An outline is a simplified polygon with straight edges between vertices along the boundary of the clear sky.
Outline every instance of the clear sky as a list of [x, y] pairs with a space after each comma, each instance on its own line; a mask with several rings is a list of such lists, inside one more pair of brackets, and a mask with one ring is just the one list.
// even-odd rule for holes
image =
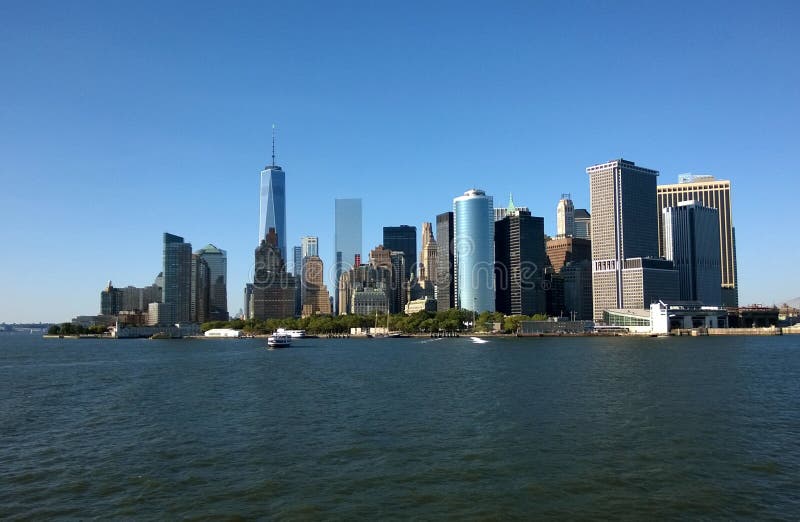
[[800, 127], [800, 2], [622, 2], [301, 2], [64, 2], [0, 1], [0, 200], [0, 321], [64, 321], [78, 314], [99, 314], [99, 293], [109, 278], [118, 286], [150, 284], [161, 268], [161, 237], [165, 230], [185, 237], [197, 249], [210, 242], [228, 251], [229, 311], [238, 312], [258, 237], [258, 173], [269, 161], [271, 123], [278, 125], [278, 162], [287, 173], [288, 245], [296, 245], [302, 235], [318, 235], [327, 273], [333, 257], [333, 198], [364, 198], [364, 254], [381, 241], [382, 225], [420, 224], [451, 208], [453, 199], [474, 185], [505, 206], [509, 195], [545, 219], [547, 232], [554, 232], [556, 204], [562, 192], [570, 192], [577, 208], [588, 206], [587, 166], [621, 156], [661, 172], [660, 183], [673, 183], [681, 172], [705, 173], [732, 180], [741, 302], [775, 303], [800, 296], [798, 218]]

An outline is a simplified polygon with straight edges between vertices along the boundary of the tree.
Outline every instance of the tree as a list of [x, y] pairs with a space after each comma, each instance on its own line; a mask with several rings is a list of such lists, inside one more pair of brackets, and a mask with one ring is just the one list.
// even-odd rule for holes
[[513, 333], [517, 332], [519, 328], [522, 321], [529, 320], [528, 316], [520, 315], [515, 316], [506, 316], [503, 322], [503, 331], [506, 333]]

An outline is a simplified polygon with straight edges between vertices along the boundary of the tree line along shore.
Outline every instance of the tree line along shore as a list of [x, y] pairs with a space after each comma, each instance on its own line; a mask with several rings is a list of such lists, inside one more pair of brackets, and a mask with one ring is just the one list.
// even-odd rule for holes
[[[445, 311], [435, 312], [422, 311], [409, 315], [402, 314], [388, 315], [388, 330], [411, 334], [426, 334], [444, 332], [492, 332], [515, 333], [522, 321], [539, 320], [547, 320], [545, 315], [523, 316], [507, 316], [499, 312], [485, 312], [474, 315], [472, 311], [455, 309]], [[248, 335], [261, 335], [270, 334], [280, 328], [291, 330], [304, 330], [311, 335], [346, 334], [354, 328], [358, 329], [378, 327], [383, 328], [387, 327], [387, 316], [382, 314], [369, 316], [365, 315], [342, 315], [338, 316], [316, 315], [303, 318], [293, 318], [258, 320], [250, 319], [245, 320], [215, 321], [203, 323], [200, 329], [204, 332], [211, 329], [224, 328], [239, 330]]]

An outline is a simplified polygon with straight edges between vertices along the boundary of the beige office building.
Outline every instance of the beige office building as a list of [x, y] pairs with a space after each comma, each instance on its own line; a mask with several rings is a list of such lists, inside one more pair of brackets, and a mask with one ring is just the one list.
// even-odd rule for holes
[[323, 283], [324, 266], [322, 259], [315, 255], [304, 256], [303, 267], [302, 304], [302, 316], [306, 317], [317, 314], [330, 315], [331, 309], [329, 295], [327, 288]]
[[729, 180], [717, 180], [712, 176], [705, 175], [701, 176], [681, 175], [677, 184], [661, 185], [657, 186], [658, 208], [658, 222], [659, 256], [666, 256], [666, 251], [663, 236], [664, 231], [663, 208], [677, 207], [679, 203], [693, 200], [707, 207], [717, 209], [719, 213], [720, 249], [722, 292], [722, 306], [733, 307], [738, 306], [738, 278], [736, 261], [735, 232], [733, 225], [731, 209], [731, 185]]

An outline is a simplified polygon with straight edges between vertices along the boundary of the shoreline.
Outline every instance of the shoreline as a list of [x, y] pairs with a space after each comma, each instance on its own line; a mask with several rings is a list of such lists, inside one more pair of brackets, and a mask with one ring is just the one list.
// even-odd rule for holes
[[[757, 328], [748, 328], [676, 330], [666, 334], [660, 334], [641, 332], [583, 332], [579, 333], [569, 332], [543, 332], [520, 334], [477, 332], [455, 332], [455, 335], [443, 336], [419, 333], [407, 334], [394, 338], [433, 339], [452, 339], [477, 337], [482, 339], [501, 338], [563, 338], [632, 337], [636, 338], [647, 337], [705, 337], [728, 336], [767, 336], [800, 335], [800, 326], [795, 325], [791, 327]], [[232, 340], [253, 339], [266, 339], [272, 334], [257, 334], [238, 337], [207, 337], [203, 335], [196, 335], [184, 336], [176, 339]], [[118, 338], [100, 334], [62, 335], [44, 334], [42, 339], [118, 339]], [[364, 335], [336, 334], [320, 334], [305, 337], [300, 339], [344, 339], [365, 340], [373, 338]], [[149, 337], [131, 337], [131, 339], [146, 339]]]

